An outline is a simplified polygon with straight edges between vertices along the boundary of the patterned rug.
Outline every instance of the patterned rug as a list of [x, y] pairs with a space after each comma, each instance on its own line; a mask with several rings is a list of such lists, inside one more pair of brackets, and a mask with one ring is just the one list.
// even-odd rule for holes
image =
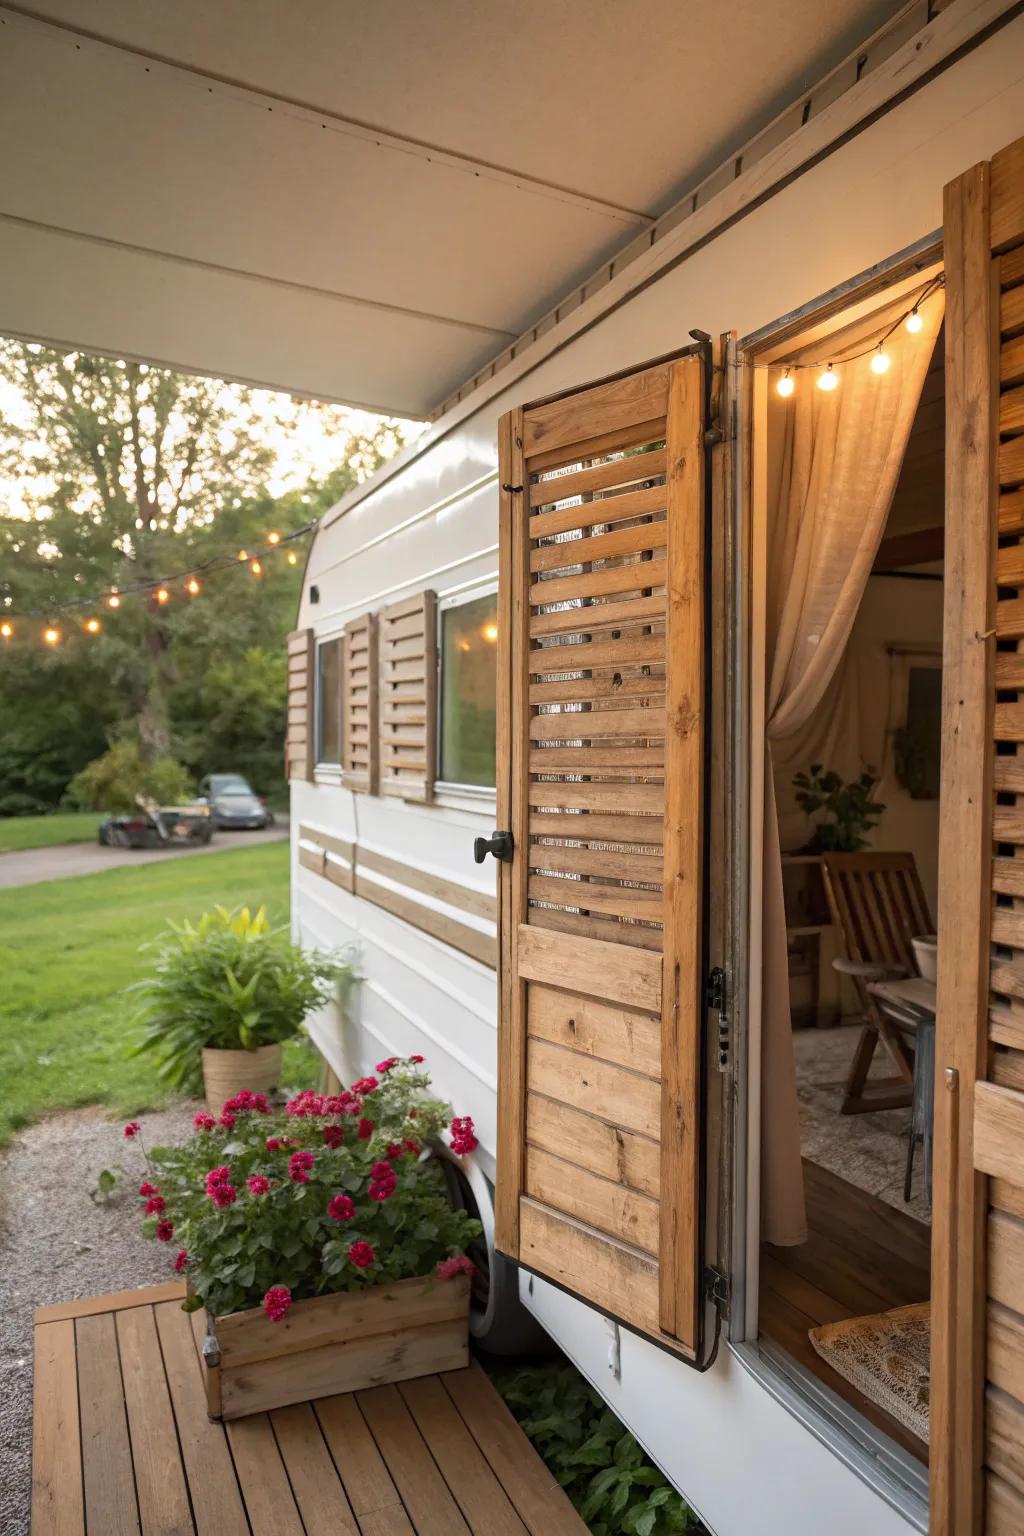
[[817, 1327], [809, 1331], [809, 1338], [818, 1355], [874, 1404], [885, 1411], [926, 1444], [929, 1439], [929, 1394], [930, 1304], [926, 1302]]

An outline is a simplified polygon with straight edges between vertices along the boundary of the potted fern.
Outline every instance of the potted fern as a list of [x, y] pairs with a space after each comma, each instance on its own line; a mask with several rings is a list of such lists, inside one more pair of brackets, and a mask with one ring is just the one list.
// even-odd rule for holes
[[263, 907], [253, 914], [247, 906], [231, 912], [219, 906], [195, 923], [172, 924], [158, 941], [158, 956], [153, 975], [135, 985], [143, 1033], [137, 1050], [154, 1052], [160, 1059], [159, 1076], [183, 1093], [197, 1094], [203, 1087], [211, 1109], [244, 1090], [266, 1094], [279, 1084], [282, 1042], [299, 1034], [306, 1016], [326, 1001], [341, 981], [352, 977], [352, 966], [340, 957], [307, 951], [292, 942], [285, 930], [272, 928]]

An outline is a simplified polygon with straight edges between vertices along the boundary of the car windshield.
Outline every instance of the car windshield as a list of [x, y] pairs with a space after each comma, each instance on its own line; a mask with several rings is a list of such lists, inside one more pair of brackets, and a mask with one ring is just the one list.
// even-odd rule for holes
[[237, 775], [226, 775], [222, 776], [214, 776], [209, 780], [211, 793], [215, 795], [246, 795], [251, 796], [253, 792], [245, 779]]

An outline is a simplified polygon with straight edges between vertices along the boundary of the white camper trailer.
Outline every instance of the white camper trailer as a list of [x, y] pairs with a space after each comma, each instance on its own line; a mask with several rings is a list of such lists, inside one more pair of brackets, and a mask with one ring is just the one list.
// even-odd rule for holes
[[722, 167], [444, 402], [423, 437], [325, 516], [312, 541], [289, 659], [293, 924], [310, 945], [358, 945], [362, 980], [343, 1008], [317, 1017], [313, 1037], [330, 1070], [346, 1081], [386, 1054], [424, 1053], [438, 1089], [475, 1120], [481, 1146], [467, 1175], [490, 1237], [492, 1297], [476, 1325], [483, 1343], [514, 1344], [522, 1305], [584, 1372], [718, 1535], [1024, 1532], [1024, 1053], [1019, 776], [1024, 504], [1024, 21], [1018, 6], [914, 5]]

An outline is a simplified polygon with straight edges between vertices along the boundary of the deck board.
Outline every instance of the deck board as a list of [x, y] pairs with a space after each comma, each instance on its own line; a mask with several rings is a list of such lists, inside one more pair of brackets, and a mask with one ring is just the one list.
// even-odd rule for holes
[[478, 1366], [359, 1393], [322, 1398], [222, 1424], [208, 1420], [199, 1351], [201, 1334], [180, 1307], [182, 1287], [166, 1285], [47, 1307], [37, 1312], [32, 1536], [121, 1536], [528, 1536], [586, 1536], [586, 1528]]

